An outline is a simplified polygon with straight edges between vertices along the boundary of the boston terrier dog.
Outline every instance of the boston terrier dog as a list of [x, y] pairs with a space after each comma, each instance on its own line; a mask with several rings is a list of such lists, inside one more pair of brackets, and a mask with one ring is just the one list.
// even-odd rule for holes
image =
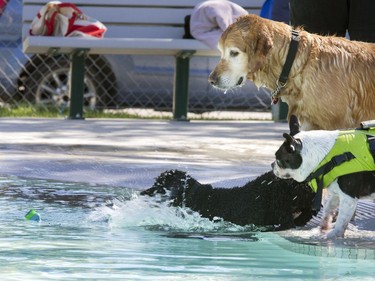
[[[278, 177], [285, 179], [293, 179], [299, 182], [306, 182], [316, 194], [313, 205], [319, 212], [322, 196], [322, 189], [327, 188], [328, 196], [324, 203], [321, 224], [321, 238], [330, 239], [343, 236], [348, 225], [356, 210], [358, 198], [370, 197], [375, 198], [375, 165], [374, 161], [375, 151], [375, 126], [365, 126], [370, 123], [362, 123], [361, 128], [349, 130], [341, 130], [329, 131], [321, 130], [301, 132], [297, 116], [291, 116], [289, 123], [290, 134], [284, 133], [285, 141], [277, 151], [275, 155], [276, 159], [272, 165], [274, 174]], [[329, 231], [333, 213], [338, 209], [338, 215], [333, 229]]]

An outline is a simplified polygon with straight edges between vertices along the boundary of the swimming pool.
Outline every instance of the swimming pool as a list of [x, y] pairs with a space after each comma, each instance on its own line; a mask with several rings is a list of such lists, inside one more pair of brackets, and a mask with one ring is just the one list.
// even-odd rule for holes
[[[347, 238], [333, 242], [325, 243], [308, 239], [315, 230], [294, 230], [281, 233], [259, 233], [252, 226], [241, 227], [221, 221], [212, 222], [186, 209], [168, 207], [166, 202], [158, 202], [157, 198], [149, 198], [138, 196], [139, 191], [121, 187], [41, 180], [4, 176], [0, 180], [0, 206], [1, 214], [0, 229], [0, 280], [206, 280], [363, 280], [375, 280], [375, 239], [372, 232], [350, 230]], [[31, 209], [35, 209], [41, 214], [42, 222], [26, 221], [24, 216]]]

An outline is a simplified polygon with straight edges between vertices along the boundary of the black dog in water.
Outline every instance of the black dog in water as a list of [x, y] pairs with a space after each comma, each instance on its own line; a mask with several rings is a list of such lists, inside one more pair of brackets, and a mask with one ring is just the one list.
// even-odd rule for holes
[[170, 200], [173, 206], [187, 207], [199, 213], [204, 217], [211, 219], [218, 217], [238, 225], [247, 225], [252, 224], [258, 226], [264, 226], [268, 230], [282, 230], [292, 228], [296, 226], [303, 226], [311, 219], [314, 213], [310, 206], [314, 196], [311, 188], [305, 184], [291, 180], [279, 179], [272, 172], [268, 172], [249, 182], [242, 187], [226, 188], [214, 188], [208, 184], [202, 184], [182, 171], [176, 170], [171, 170], [163, 173], [158, 177], [152, 187], [142, 192], [141, 195], [155, 196], [157, 194], [161, 194], [167, 196], [166, 200]]

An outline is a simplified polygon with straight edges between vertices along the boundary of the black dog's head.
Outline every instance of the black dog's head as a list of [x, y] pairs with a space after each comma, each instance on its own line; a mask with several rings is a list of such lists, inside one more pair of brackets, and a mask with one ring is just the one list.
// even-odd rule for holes
[[150, 188], [141, 192], [141, 195], [155, 196], [156, 194], [163, 195], [165, 200], [172, 200], [172, 205], [181, 205], [183, 198], [183, 194], [187, 186], [187, 181], [191, 178], [185, 172], [177, 170], [169, 170], [164, 172], [156, 178], [154, 185]]

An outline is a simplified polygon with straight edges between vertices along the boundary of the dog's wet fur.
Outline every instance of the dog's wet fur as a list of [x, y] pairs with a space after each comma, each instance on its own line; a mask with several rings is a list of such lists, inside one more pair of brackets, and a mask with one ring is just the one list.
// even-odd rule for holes
[[[375, 62], [375, 44], [355, 41], [333, 36], [322, 36], [306, 32], [303, 28], [297, 28], [299, 35], [297, 52], [291, 68], [288, 80], [280, 92], [272, 97], [275, 102], [280, 98], [288, 104], [288, 116], [297, 115], [304, 130], [311, 130], [322, 129], [329, 130], [351, 128], [359, 126], [361, 121], [375, 119]], [[259, 87], [265, 87], [274, 91], [286, 59], [292, 38], [292, 27], [284, 23], [263, 18], [253, 14], [249, 14], [240, 17], [223, 32], [218, 45], [221, 55], [221, 59], [209, 76], [209, 83], [215, 87], [224, 91], [243, 86], [248, 79]]]
[[281, 179], [276, 177], [272, 171], [266, 173], [240, 187], [226, 188], [215, 188], [209, 184], [202, 184], [183, 171], [177, 170], [170, 170], [162, 173], [156, 180], [152, 187], [142, 192], [141, 195], [146, 195], [150, 196], [161, 195], [165, 200], [169, 200], [172, 206], [186, 207], [197, 212], [202, 216], [213, 220], [220, 218], [241, 226], [252, 225], [263, 227], [262, 230], [272, 231], [289, 229], [298, 226], [304, 226], [313, 216], [311, 205], [314, 195], [310, 187], [305, 184], [296, 182], [292, 179]]

